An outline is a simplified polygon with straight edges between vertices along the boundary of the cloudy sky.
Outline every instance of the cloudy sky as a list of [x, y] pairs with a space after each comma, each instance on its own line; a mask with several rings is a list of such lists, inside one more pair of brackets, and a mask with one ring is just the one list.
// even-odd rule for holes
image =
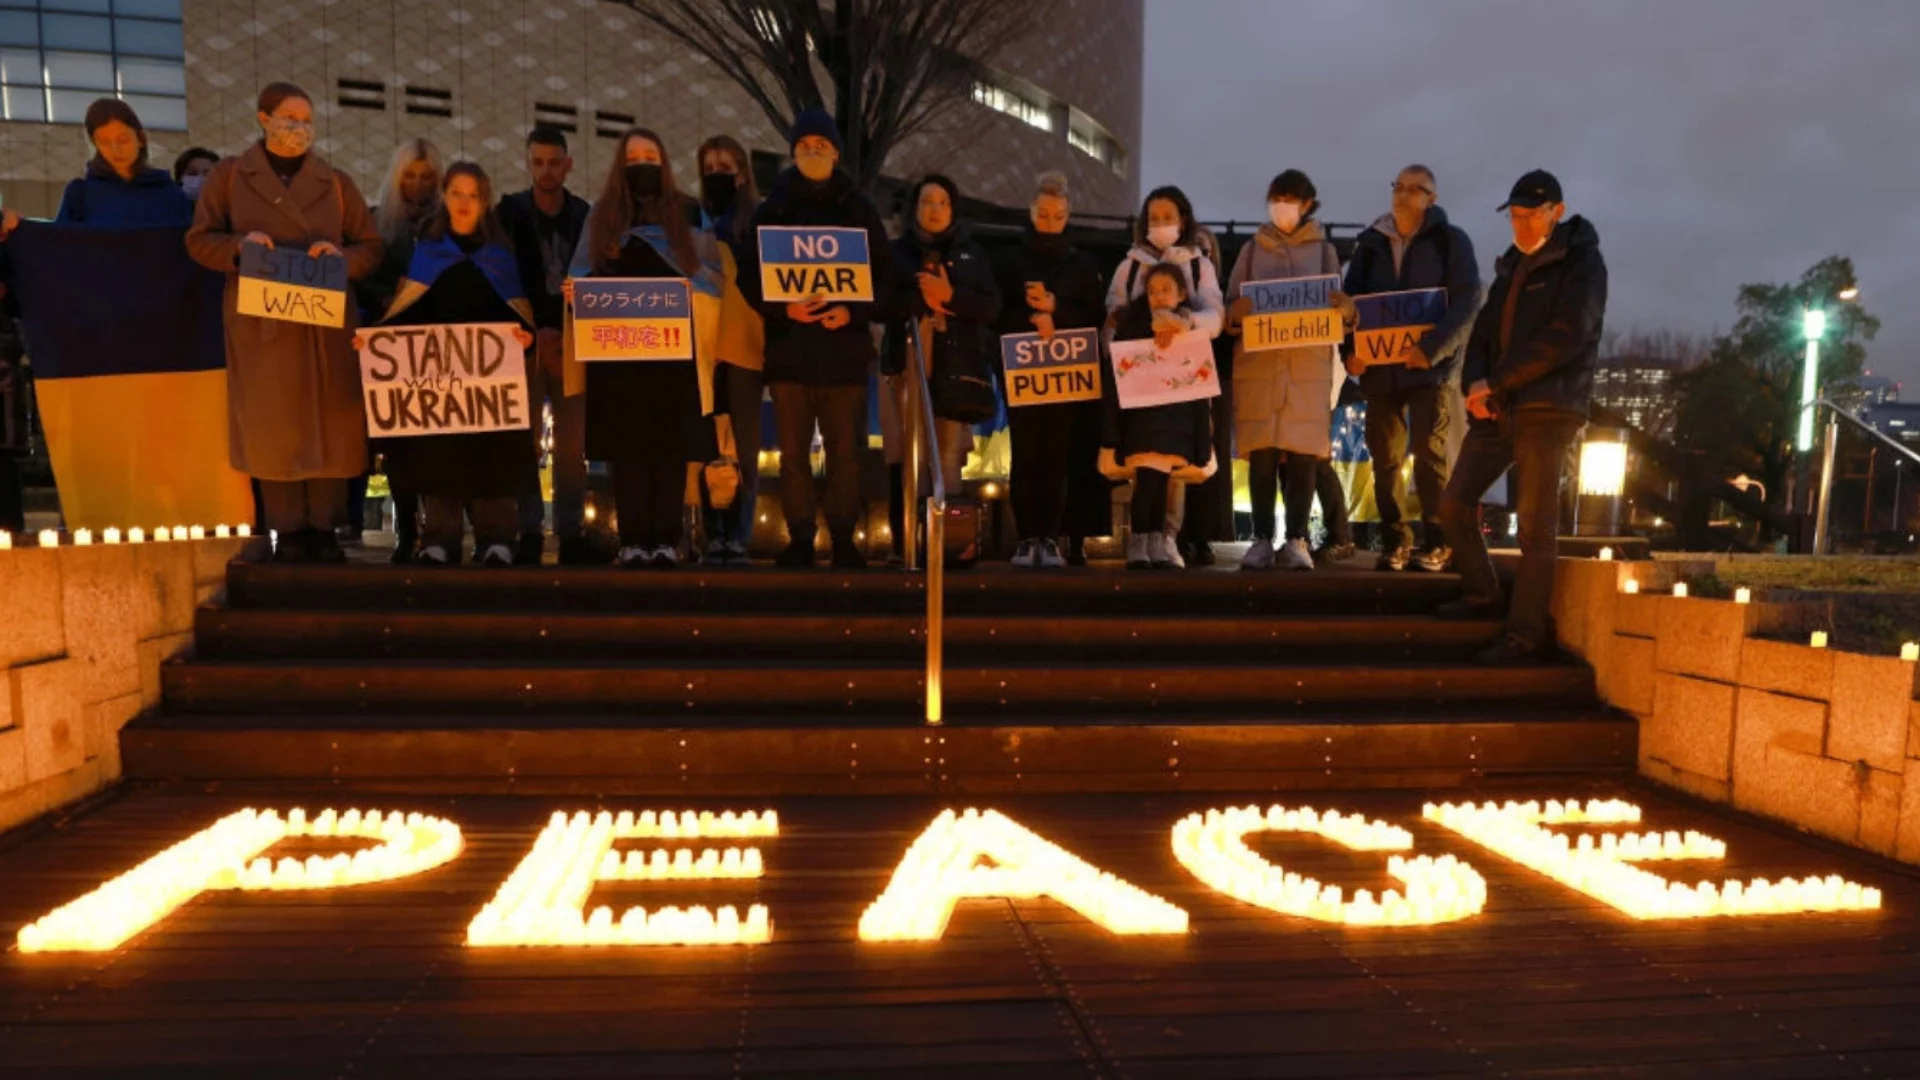
[[1484, 274], [1511, 237], [1494, 211], [1518, 174], [1542, 166], [1561, 177], [1570, 208], [1595, 222], [1611, 272], [1610, 328], [1710, 333], [1731, 325], [1735, 292], [1744, 281], [1791, 281], [1818, 259], [1837, 252], [1855, 258], [1866, 307], [1884, 321], [1868, 366], [1907, 381], [1907, 400], [1920, 399], [1920, 23], [1920, 0], [1444, 0], [1147, 0], [1146, 103], [1139, 167], [1143, 190], [1165, 182], [1182, 185], [1204, 219], [1264, 220], [1264, 186], [1282, 168], [1301, 167], [1316, 181], [1328, 222], [1368, 222], [1387, 209], [1390, 182], [1399, 165], [1421, 160], [1438, 173], [1441, 203], [1474, 240]]

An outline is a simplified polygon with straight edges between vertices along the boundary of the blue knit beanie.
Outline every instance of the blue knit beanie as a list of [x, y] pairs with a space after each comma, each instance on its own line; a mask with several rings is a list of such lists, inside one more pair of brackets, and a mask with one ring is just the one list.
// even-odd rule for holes
[[789, 144], [790, 149], [806, 136], [820, 136], [826, 138], [838, 152], [843, 148], [840, 132], [832, 115], [822, 108], [815, 107], [802, 110], [795, 118], [790, 131]]

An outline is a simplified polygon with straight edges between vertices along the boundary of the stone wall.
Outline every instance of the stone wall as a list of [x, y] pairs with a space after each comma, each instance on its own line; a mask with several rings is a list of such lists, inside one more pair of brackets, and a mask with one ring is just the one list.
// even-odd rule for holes
[[0, 831], [107, 787], [120, 777], [119, 731], [130, 719], [159, 704], [161, 662], [191, 650], [195, 607], [223, 597], [226, 565], [249, 541], [238, 539], [0, 550]]
[[[1563, 560], [1554, 603], [1563, 646], [1589, 660], [1602, 698], [1639, 718], [1639, 771], [1658, 782], [1888, 857], [1920, 864], [1920, 703], [1916, 703], [1916, 664], [1889, 657], [1862, 655], [1763, 637], [1806, 622], [1793, 605], [1671, 596], [1674, 582], [1711, 571], [1712, 563]], [[1622, 591], [1629, 578], [1639, 582], [1637, 595]]]

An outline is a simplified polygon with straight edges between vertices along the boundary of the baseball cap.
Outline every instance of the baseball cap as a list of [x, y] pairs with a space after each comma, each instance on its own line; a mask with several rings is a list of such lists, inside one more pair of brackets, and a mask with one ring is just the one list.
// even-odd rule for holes
[[1564, 201], [1561, 186], [1556, 177], [1544, 170], [1533, 170], [1524, 175], [1514, 184], [1507, 202], [1496, 208], [1496, 212], [1503, 212], [1514, 206], [1532, 209], [1548, 203], [1560, 203]]

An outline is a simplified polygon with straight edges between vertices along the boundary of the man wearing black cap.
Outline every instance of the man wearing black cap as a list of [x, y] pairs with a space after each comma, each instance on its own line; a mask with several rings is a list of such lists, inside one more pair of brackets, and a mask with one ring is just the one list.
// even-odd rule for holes
[[1443, 618], [1476, 618], [1499, 612], [1503, 600], [1480, 527], [1478, 505], [1483, 494], [1511, 466], [1509, 489], [1518, 519], [1521, 557], [1506, 615], [1506, 634], [1476, 657], [1486, 664], [1534, 663], [1549, 653], [1552, 642], [1548, 616], [1556, 559], [1559, 487], [1567, 453], [1587, 421], [1607, 294], [1607, 274], [1594, 227], [1579, 215], [1566, 220], [1561, 186], [1552, 174], [1539, 169], [1520, 178], [1501, 210], [1510, 218], [1515, 243], [1496, 262], [1496, 277], [1468, 341], [1463, 372], [1470, 429], [1441, 502], [1442, 521], [1462, 577], [1463, 597], [1440, 608]]
[[[746, 245], [736, 275], [744, 294], [757, 305], [766, 321], [765, 376], [772, 396], [781, 457], [781, 503], [791, 540], [776, 562], [782, 566], [813, 566], [816, 500], [809, 450], [817, 422], [825, 449], [826, 511], [835, 567], [860, 568], [866, 563], [854, 536], [859, 504], [858, 452], [866, 439], [868, 371], [877, 357], [869, 329], [873, 303], [767, 302], [762, 295], [757, 245]], [[890, 243], [875, 206], [836, 165], [842, 138], [831, 115], [814, 107], [798, 114], [789, 134], [794, 166], [784, 171], [753, 216], [752, 227], [787, 226], [862, 228], [867, 231], [871, 278], [877, 302], [890, 279]]]

